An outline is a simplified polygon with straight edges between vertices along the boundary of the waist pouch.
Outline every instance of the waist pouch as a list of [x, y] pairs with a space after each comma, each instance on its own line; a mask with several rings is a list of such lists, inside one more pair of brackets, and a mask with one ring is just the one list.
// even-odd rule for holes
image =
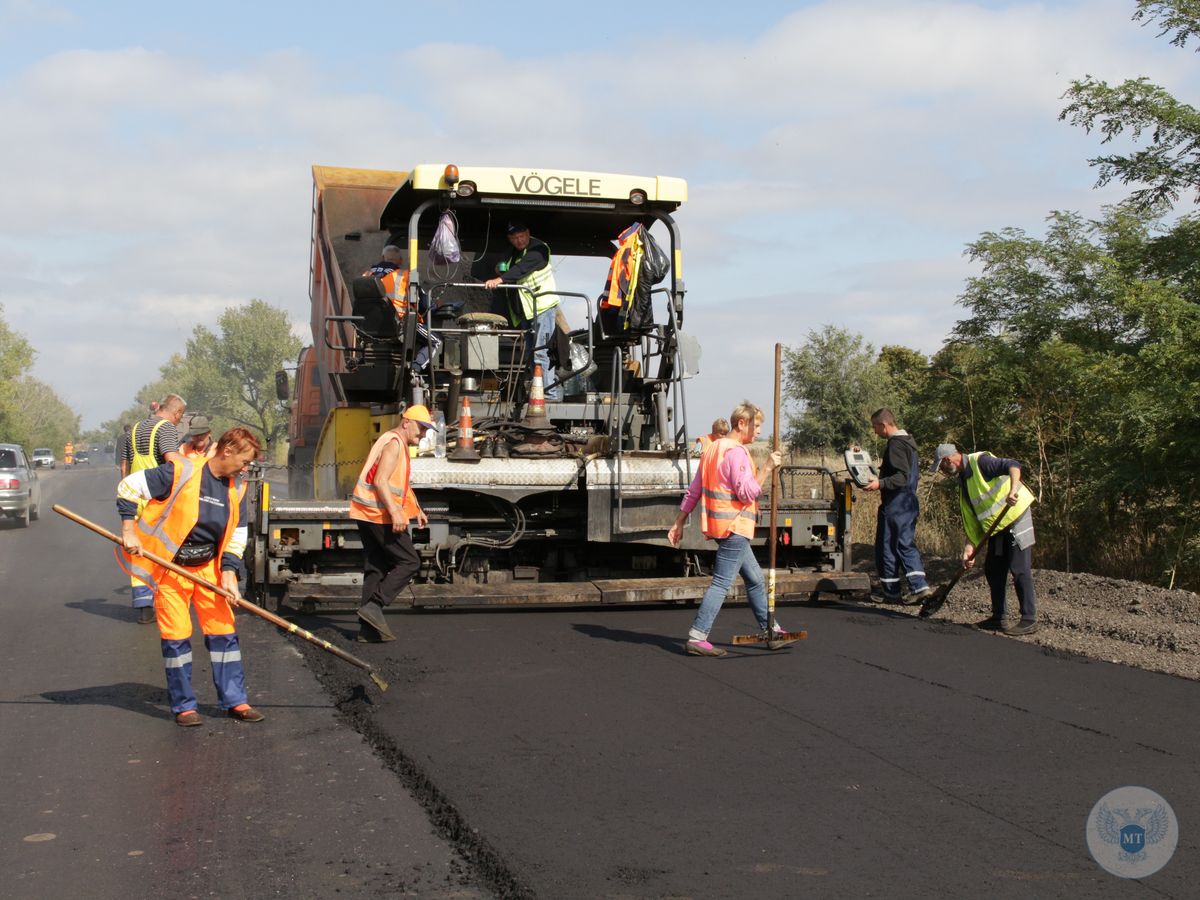
[[184, 543], [179, 549], [172, 560], [177, 564], [186, 567], [199, 567], [209, 562], [215, 558], [217, 551], [216, 545], [212, 543], [198, 544], [188, 544]]

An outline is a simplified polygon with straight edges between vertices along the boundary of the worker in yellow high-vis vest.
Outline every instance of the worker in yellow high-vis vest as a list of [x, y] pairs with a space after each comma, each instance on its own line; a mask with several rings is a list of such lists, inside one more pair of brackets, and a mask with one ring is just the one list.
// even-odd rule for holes
[[[985, 552], [984, 572], [991, 594], [992, 614], [976, 626], [988, 630], [1001, 630], [1010, 635], [1027, 635], [1037, 631], [1036, 604], [1032, 576], [1031, 549], [1035, 541], [1031, 509], [1036, 497], [1023, 483], [1021, 463], [1013, 459], [997, 457], [985, 451], [963, 454], [952, 442], [937, 446], [931, 471], [957, 477], [960, 508], [966, 537], [962, 557], [964, 565], [973, 567], [981, 550]], [[1007, 578], [1011, 573], [1020, 609], [1020, 621], [1013, 626], [1005, 622]], [[990, 531], [986, 547], [980, 546]]]
[[545, 243], [531, 236], [528, 225], [515, 219], [507, 225], [507, 237], [513, 249], [508, 258], [499, 264], [500, 274], [484, 282], [486, 289], [493, 290], [502, 285], [520, 285], [519, 289], [505, 290], [511, 324], [529, 329], [527, 355], [531, 375], [535, 365], [541, 365], [544, 381], [544, 396], [546, 401], [562, 401], [563, 389], [550, 365], [549, 347], [555, 336], [556, 310], [560, 301], [554, 277], [550, 249]]
[[[188, 405], [179, 395], [170, 394], [161, 401], [152, 405], [151, 414], [132, 427], [129, 441], [125, 444], [120, 462], [122, 478], [134, 473], [155, 468], [169, 461], [184, 459], [179, 452], [179, 436], [177, 428]], [[149, 624], [155, 622], [154, 596], [152, 589], [136, 576], [131, 575], [132, 605], [138, 612], [138, 623]], [[144, 506], [137, 510], [139, 517]]]

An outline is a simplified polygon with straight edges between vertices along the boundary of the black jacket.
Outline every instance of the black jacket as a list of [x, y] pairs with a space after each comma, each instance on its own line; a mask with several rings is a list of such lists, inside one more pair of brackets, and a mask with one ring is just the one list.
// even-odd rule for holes
[[[882, 499], [885, 504], [897, 493], [915, 492], [915, 479], [912, 479], [913, 469], [919, 467], [917, 446], [913, 437], [905, 431], [899, 431], [889, 438], [883, 456], [880, 472], [880, 486]], [[910, 480], [914, 482], [910, 489]]]

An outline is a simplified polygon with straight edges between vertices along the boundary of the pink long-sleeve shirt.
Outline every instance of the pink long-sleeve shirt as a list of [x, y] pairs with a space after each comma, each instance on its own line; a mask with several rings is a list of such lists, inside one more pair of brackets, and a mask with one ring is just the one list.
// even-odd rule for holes
[[[718, 467], [718, 475], [721, 486], [735, 495], [741, 502], [748, 503], [754, 501], [760, 496], [762, 489], [754, 474], [749, 455], [744, 445], [732, 448], [727, 452]], [[698, 470], [681, 503], [680, 509], [683, 513], [690, 514], [702, 496], [701, 474]]]

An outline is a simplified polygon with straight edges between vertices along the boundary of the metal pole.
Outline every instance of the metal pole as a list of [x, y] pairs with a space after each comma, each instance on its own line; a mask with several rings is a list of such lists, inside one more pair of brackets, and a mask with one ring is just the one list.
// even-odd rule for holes
[[[777, 515], [780, 477], [779, 468], [775, 467], [772, 471], [770, 504], [771, 512], [769, 539], [768, 606], [768, 635], [774, 627], [774, 616], [776, 593]], [[774, 356], [774, 399], [772, 453], [780, 450], [779, 424], [781, 412], [781, 358], [782, 344], [776, 342]]]

